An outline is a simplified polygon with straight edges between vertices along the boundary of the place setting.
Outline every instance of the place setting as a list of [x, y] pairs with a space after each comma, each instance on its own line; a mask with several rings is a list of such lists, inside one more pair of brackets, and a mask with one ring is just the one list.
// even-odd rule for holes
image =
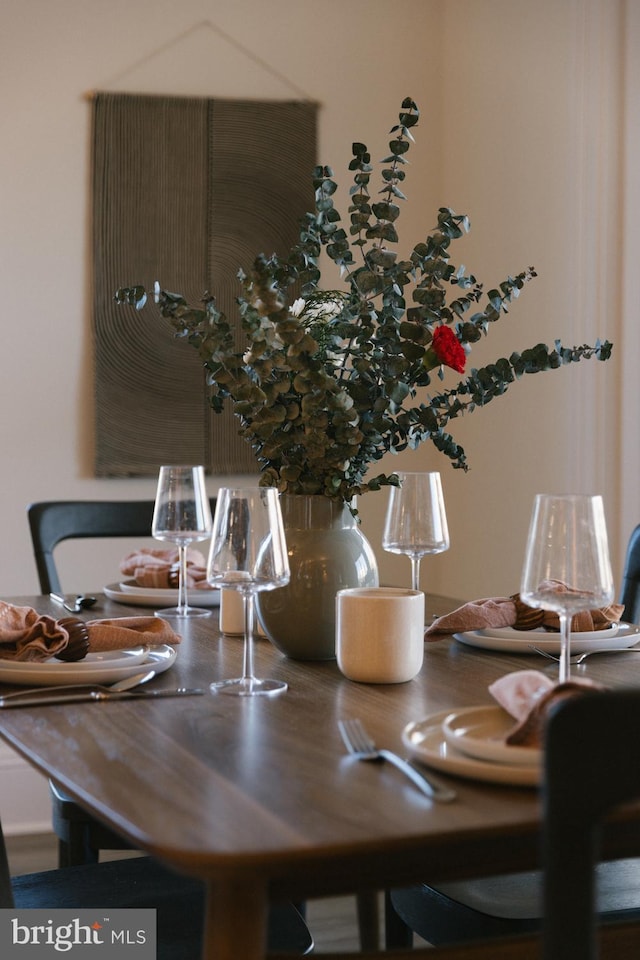
[[58, 620], [51, 616], [41, 614], [32, 607], [14, 605], [0, 600], [0, 683], [35, 686], [48, 686], [95, 683], [108, 684], [123, 681], [142, 672], [158, 674], [170, 668], [175, 661], [181, 638], [166, 621], [153, 616], [100, 619], [84, 621], [74, 617], [64, 617]]
[[[206, 558], [192, 544], [208, 540], [211, 534], [212, 518], [205, 485], [204, 467], [200, 466], [163, 465], [159, 472], [154, 512], [150, 534], [155, 540], [176, 545], [168, 548], [142, 548], [126, 555], [120, 563], [120, 572], [124, 579], [104, 587], [104, 594], [116, 603], [154, 607], [158, 616], [171, 619], [211, 616], [211, 608], [220, 606], [220, 590], [207, 581]], [[194, 603], [188, 603], [191, 590], [198, 597]]]
[[535, 745], [512, 745], [507, 741], [518, 724], [518, 719], [497, 702], [495, 706], [486, 705], [441, 711], [407, 725], [402, 732], [402, 743], [414, 759], [441, 772], [480, 781], [530, 787], [539, 786], [542, 772], [542, 749]]
[[576, 672], [571, 653], [630, 652], [640, 637], [639, 626], [622, 622], [623, 606], [613, 602], [614, 591], [602, 497], [579, 495], [540, 495], [535, 496], [518, 594], [470, 602], [429, 625], [424, 638], [433, 643], [449, 635], [462, 644], [487, 650], [516, 652], [555, 660], [557, 677], [536, 669], [517, 670], [498, 679], [488, 688], [495, 704], [471, 705], [440, 712], [407, 725], [402, 733], [405, 746], [415, 758], [435, 769], [473, 779], [523, 786], [538, 786], [541, 776], [545, 723], [549, 709], [557, 700], [570, 696], [595, 695], [605, 687], [585, 675], [583, 662]]

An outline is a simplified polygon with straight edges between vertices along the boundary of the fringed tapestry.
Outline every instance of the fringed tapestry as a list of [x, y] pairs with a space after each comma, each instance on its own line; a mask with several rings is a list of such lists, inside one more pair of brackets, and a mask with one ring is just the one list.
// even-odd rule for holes
[[151, 291], [155, 281], [197, 303], [208, 290], [229, 318], [237, 317], [235, 299], [239, 294], [238, 269], [249, 271], [256, 254], [285, 254], [298, 237], [299, 219], [314, 206], [310, 174], [316, 162], [316, 105], [306, 102], [245, 101], [98, 93], [93, 102], [93, 189], [96, 476], [152, 476], [165, 463], [202, 463], [211, 474], [254, 473], [258, 468], [248, 443], [238, 436], [238, 422], [229, 409], [215, 415], [209, 408], [202, 364], [195, 350], [174, 337], [172, 329], [151, 303], [140, 314], [114, 303], [117, 288], [141, 283]]

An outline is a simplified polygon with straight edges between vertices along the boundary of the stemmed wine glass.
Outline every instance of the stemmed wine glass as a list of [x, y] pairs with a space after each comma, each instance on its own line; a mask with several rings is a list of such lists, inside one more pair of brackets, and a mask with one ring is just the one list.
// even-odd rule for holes
[[204, 468], [200, 466], [184, 466], [166, 465], [160, 467], [152, 525], [152, 535], [155, 539], [177, 544], [179, 555], [179, 570], [178, 603], [176, 607], [157, 610], [156, 615], [160, 617], [200, 617], [212, 615], [210, 610], [189, 606], [187, 592], [187, 550], [190, 543], [208, 539], [211, 531], [211, 510], [205, 487]]
[[383, 549], [391, 553], [408, 555], [411, 561], [412, 590], [420, 590], [420, 561], [423, 556], [447, 551], [450, 544], [441, 480], [439, 472], [398, 472], [400, 486], [391, 486], [382, 540]]
[[538, 494], [535, 498], [528, 536], [520, 590], [521, 599], [529, 606], [557, 612], [560, 623], [561, 646], [559, 683], [567, 682], [570, 677], [570, 639], [572, 618], [578, 611], [596, 609], [611, 602], [614, 597], [614, 587], [609, 554], [606, 525], [602, 497], [598, 495], [554, 495]]
[[275, 488], [222, 488], [218, 493], [207, 567], [207, 581], [213, 585], [237, 590], [242, 594], [244, 611], [243, 677], [211, 683], [210, 688], [213, 692], [245, 696], [280, 693], [287, 689], [287, 683], [270, 679], [259, 679], [254, 676], [253, 655], [253, 640], [256, 592], [285, 586], [290, 578], [288, 557], [278, 493]]

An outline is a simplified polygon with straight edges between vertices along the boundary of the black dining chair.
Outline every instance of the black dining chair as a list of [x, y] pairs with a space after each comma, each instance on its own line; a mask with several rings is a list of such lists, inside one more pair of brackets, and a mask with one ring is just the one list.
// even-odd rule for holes
[[[154, 500], [115, 501], [77, 500], [36, 502], [29, 506], [27, 512], [33, 550], [41, 593], [63, 593], [54, 555], [54, 551], [58, 544], [68, 539], [117, 538], [150, 538], [154, 506]], [[212, 513], [215, 508], [215, 498], [210, 498]]]
[[625, 607], [623, 617], [626, 622], [635, 624], [640, 622], [640, 524], [633, 531], [628, 542], [619, 601]]
[[[197, 960], [201, 953], [204, 918], [205, 889], [203, 883], [175, 874], [148, 857], [141, 857], [20, 875], [11, 877], [5, 842], [0, 823], [0, 907], [7, 910], [56, 909], [70, 910], [93, 909], [103, 911], [118, 908], [155, 909], [157, 922], [157, 960]], [[297, 910], [290, 903], [272, 904], [268, 916], [267, 949], [289, 957], [306, 955], [313, 950], [313, 940], [305, 922]]]
[[[45, 594], [63, 592], [54, 554], [57, 544], [70, 539], [130, 538], [150, 538], [154, 504], [154, 500], [114, 501], [90, 500], [37, 502], [30, 505], [27, 511], [33, 549], [41, 592]], [[53, 828], [58, 838], [60, 867], [98, 862], [100, 850], [130, 849], [127, 841], [92, 818], [55, 784], [50, 782]], [[214, 497], [210, 501], [212, 511], [216, 508]]]
[[[640, 689], [588, 693], [558, 702], [549, 713], [545, 742], [541, 844], [543, 918], [537, 932], [414, 949], [407, 947], [392, 951], [366, 954], [372, 960], [540, 960], [595, 960], [599, 955], [617, 960], [636, 960], [640, 950], [640, 911], [634, 907], [635, 891], [630, 891], [625, 904], [605, 919], [598, 913], [596, 892], [600, 895], [598, 867], [604, 824], [607, 815], [616, 809], [626, 824], [625, 835], [637, 850], [640, 845], [637, 808], [625, 816], [620, 808], [632, 800], [640, 800]], [[363, 953], [327, 953], [327, 960], [363, 960]]]
[[[477, 878], [465, 881], [433, 885], [428, 883], [385, 893], [385, 922], [387, 947], [407, 946], [415, 931], [430, 943], [441, 944], [504, 936], [538, 930], [540, 925], [542, 878], [537, 870], [523, 873]], [[636, 903], [640, 910], [640, 859], [632, 859], [604, 864], [599, 869], [602, 912], [614, 915], [621, 904]], [[627, 548], [619, 602], [625, 605], [624, 621], [635, 623], [640, 615], [640, 524], [631, 533]]]

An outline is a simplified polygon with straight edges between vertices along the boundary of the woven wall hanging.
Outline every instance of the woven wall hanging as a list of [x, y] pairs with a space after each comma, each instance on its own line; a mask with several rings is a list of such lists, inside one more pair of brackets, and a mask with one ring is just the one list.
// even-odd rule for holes
[[116, 288], [140, 283], [151, 289], [155, 281], [195, 302], [208, 290], [215, 294], [218, 306], [231, 318], [237, 316], [234, 299], [239, 295], [238, 268], [249, 270], [257, 253], [284, 255], [297, 239], [299, 218], [314, 205], [310, 174], [316, 162], [317, 105], [308, 102], [227, 100], [101, 93], [93, 98], [93, 217], [96, 476], [153, 476], [162, 463], [202, 463], [211, 474], [255, 473], [258, 468], [249, 445], [238, 436], [238, 423], [229, 410], [217, 416], [208, 407], [202, 364], [193, 348], [178, 340], [151, 304], [138, 314], [113, 303]]

